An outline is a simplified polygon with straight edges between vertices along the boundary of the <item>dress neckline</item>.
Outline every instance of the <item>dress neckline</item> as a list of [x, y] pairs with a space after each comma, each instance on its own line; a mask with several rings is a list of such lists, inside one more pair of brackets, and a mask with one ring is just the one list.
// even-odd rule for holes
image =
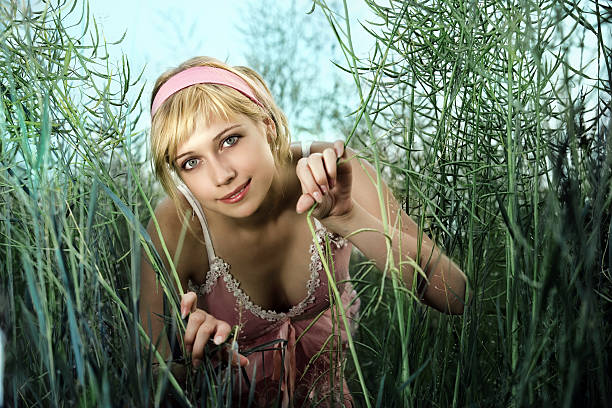
[[287, 312], [279, 312], [269, 309], [265, 309], [251, 300], [248, 294], [245, 293], [240, 286], [240, 282], [231, 274], [231, 266], [220, 257], [216, 256], [210, 264], [204, 283], [198, 287], [189, 282], [189, 288], [203, 295], [210, 294], [213, 290], [217, 283], [219, 278], [222, 278], [228, 291], [234, 295], [236, 302], [257, 317], [273, 322], [302, 315], [308, 306], [314, 302], [316, 289], [321, 285], [320, 272], [322, 268], [322, 262], [315, 244], [315, 239], [323, 249], [326, 247], [326, 238], [337, 248], [340, 248], [347, 244], [345, 239], [329, 232], [325, 228], [319, 221], [315, 219], [315, 236], [309, 250], [310, 254], [310, 262], [309, 267], [310, 275], [306, 285], [307, 292], [305, 296], [299, 303], [292, 305]]

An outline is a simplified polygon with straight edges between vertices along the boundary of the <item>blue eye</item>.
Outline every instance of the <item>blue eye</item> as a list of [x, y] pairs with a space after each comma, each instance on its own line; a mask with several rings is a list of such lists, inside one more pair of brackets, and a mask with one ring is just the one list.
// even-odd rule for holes
[[199, 160], [194, 158], [193, 158], [185, 161], [183, 165], [183, 169], [188, 170], [190, 170], [194, 168], [197, 164]]
[[223, 140], [222, 145], [224, 147], [230, 147], [234, 145], [238, 142], [239, 136], [235, 135], [232, 135]]

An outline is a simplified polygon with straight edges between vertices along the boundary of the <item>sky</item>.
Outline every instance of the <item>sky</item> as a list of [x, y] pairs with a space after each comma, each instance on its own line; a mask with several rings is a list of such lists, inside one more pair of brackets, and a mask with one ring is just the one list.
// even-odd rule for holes
[[[117, 41], [125, 34], [123, 41], [118, 45], [109, 47], [111, 60], [120, 61], [122, 53], [127, 55], [133, 70], [145, 69], [143, 77], [146, 84], [142, 99], [143, 106], [147, 105], [138, 127], [143, 130], [149, 126], [148, 104], [153, 84], [161, 73], [187, 59], [197, 55], [209, 55], [225, 61], [232, 65], [241, 65], [246, 64], [242, 33], [239, 28], [250, 21], [246, 10], [249, 4], [263, 4], [268, 7], [274, 7], [275, 1], [271, 0], [179, 0], [173, 3], [157, 0], [89, 0], [91, 11], [107, 42]], [[350, 15], [352, 19], [353, 41], [359, 56], [365, 56], [372, 49], [373, 40], [358, 24], [372, 17], [364, 1], [348, 1]], [[312, 5], [311, 0], [295, 0], [304, 13], [308, 12]], [[337, 69], [329, 62], [329, 71], [321, 70], [321, 81], [325, 80], [324, 76]], [[331, 29], [326, 25], [327, 32], [322, 35], [331, 35]], [[597, 67], [592, 63], [593, 76], [595, 76]], [[294, 133], [295, 138], [300, 140], [300, 135]], [[292, 0], [276, 0], [288, 2]], [[314, 13], [322, 13], [319, 9]]]
[[[239, 27], [249, 20], [246, 11], [247, 2], [274, 5], [273, 1], [244, 0], [240, 1], [182, 0], [172, 3], [155, 0], [90, 0], [90, 10], [103, 34], [107, 42], [117, 41], [125, 34], [123, 41], [118, 45], [109, 47], [111, 60], [119, 61], [122, 53], [128, 56], [132, 69], [144, 68], [144, 79], [146, 83], [142, 103], [148, 103], [153, 85], [157, 77], [166, 70], [193, 56], [202, 55], [212, 56], [233, 65], [246, 65], [242, 37]], [[352, 2], [355, 8], [348, 10], [353, 17], [354, 37], [361, 53], [367, 53], [369, 41], [368, 35], [357, 25], [357, 18], [363, 19], [368, 15], [366, 6], [361, 2]], [[309, 0], [305, 0], [298, 3], [305, 13], [310, 10], [312, 4]], [[148, 127], [149, 116], [144, 114], [138, 128]], [[335, 69], [330, 61], [329, 70]]]
[[142, 64], [146, 63], [151, 71], [162, 70], [192, 56], [204, 53], [222, 59], [228, 58], [237, 64], [243, 62], [241, 55], [239, 34], [236, 28], [241, 21], [240, 4], [236, 2], [181, 0], [169, 6], [169, 2], [136, 0], [119, 1], [115, 0], [95, 0], [90, 2], [91, 11], [97, 22], [102, 27], [107, 42], [119, 39], [125, 31], [126, 36], [119, 48], [135, 62]]

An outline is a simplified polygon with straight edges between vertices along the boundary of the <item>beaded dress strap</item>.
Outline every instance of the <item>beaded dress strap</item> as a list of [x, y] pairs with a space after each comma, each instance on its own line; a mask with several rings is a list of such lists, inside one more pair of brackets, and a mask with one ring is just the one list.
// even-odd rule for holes
[[204, 214], [202, 208], [197, 200], [193, 195], [189, 189], [184, 185], [178, 185], [177, 187], [179, 191], [183, 194], [191, 206], [194, 212], [197, 216], [200, 222], [202, 228], [206, 246], [209, 264], [210, 265], [212, 264], [216, 257], [213, 246], [211, 237], [208, 228], [207, 222]]

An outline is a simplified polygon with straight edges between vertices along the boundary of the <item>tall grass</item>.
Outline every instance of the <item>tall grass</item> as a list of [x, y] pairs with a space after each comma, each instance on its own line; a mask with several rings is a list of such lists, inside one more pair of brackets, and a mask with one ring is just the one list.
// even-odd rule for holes
[[462, 318], [443, 316], [417, 305], [406, 297], [401, 286], [383, 287], [368, 266], [354, 274], [362, 281], [362, 298], [372, 305], [363, 309], [360, 356], [361, 368], [367, 371], [370, 403], [379, 406], [573, 406], [579, 403], [607, 407], [612, 386], [609, 375], [611, 279], [610, 222], [612, 198], [610, 120], [612, 52], [610, 46], [611, 18], [609, 6], [595, 2], [526, 1], [525, 2], [367, 1], [373, 15], [365, 26], [376, 43], [366, 59], [355, 56], [347, 1], [341, 14], [333, 12], [324, 1], [316, 2], [327, 16], [346, 58], [342, 68], [353, 74], [361, 103], [356, 113], [354, 131], [349, 138], [391, 181], [409, 212], [463, 268], [469, 279], [471, 299]]
[[[548, 0], [453, 2], [447, 0], [408, 2], [367, 0], [373, 19], [368, 25], [375, 46], [366, 60], [355, 56], [347, 1], [340, 15], [318, 0], [314, 12], [324, 12], [347, 59], [341, 66], [353, 75], [361, 104], [356, 110], [349, 142], [377, 167], [376, 183], [384, 177], [397, 192], [409, 214], [459, 263], [469, 278], [469, 302], [462, 317], [445, 316], [418, 304], [397, 278], [402, 266], [389, 262], [388, 278], [366, 261], [355, 260], [351, 273], [362, 304], [359, 331], [352, 337], [345, 373], [358, 406], [594, 406], [607, 406], [612, 387], [610, 378], [612, 229], [611, 55], [609, 6], [595, 2], [574, 3]], [[164, 405], [232, 406], [232, 371], [206, 368], [181, 379], [172, 375], [138, 322], [139, 272], [142, 250], [158, 271], [162, 287], [170, 300], [168, 316], [176, 316], [175, 272], [165, 270], [143, 227], [160, 193], [145, 170], [141, 147], [147, 134], [136, 131], [138, 98], [128, 97], [130, 88], [142, 89], [141, 77], [125, 59], [114, 65], [85, 4], [76, 1], [30, 6], [11, 1], [0, 4], [0, 325], [0, 395], [6, 406], [131, 406]], [[335, 326], [348, 325], [338, 301], [334, 302]], [[580, 60], [581, 50], [592, 44], [593, 58]], [[326, 273], [333, 278], [333, 264], [326, 264]], [[331, 287], [330, 298], [340, 297]]]
[[[108, 406], [117, 404], [116, 395], [127, 405], [145, 405], [150, 398], [151, 376], [142, 370], [150, 356], [141, 354], [137, 320], [138, 281], [140, 237], [138, 227], [148, 216], [142, 195], [152, 196], [152, 186], [136, 182], [143, 159], [129, 153], [136, 146], [143, 143], [144, 134], [136, 133], [130, 115], [138, 100], [126, 100], [126, 93], [140, 80], [126, 59], [113, 66], [95, 23], [89, 16], [86, 3], [64, 2], [55, 5], [39, 4], [35, 10], [27, 3], [9, 1], [0, 4], [0, 141], [0, 221], [2, 228], [0, 237], [2, 330], [6, 333], [4, 376], [4, 403], [8, 406]], [[120, 197], [134, 218], [129, 221], [110, 197]]]

